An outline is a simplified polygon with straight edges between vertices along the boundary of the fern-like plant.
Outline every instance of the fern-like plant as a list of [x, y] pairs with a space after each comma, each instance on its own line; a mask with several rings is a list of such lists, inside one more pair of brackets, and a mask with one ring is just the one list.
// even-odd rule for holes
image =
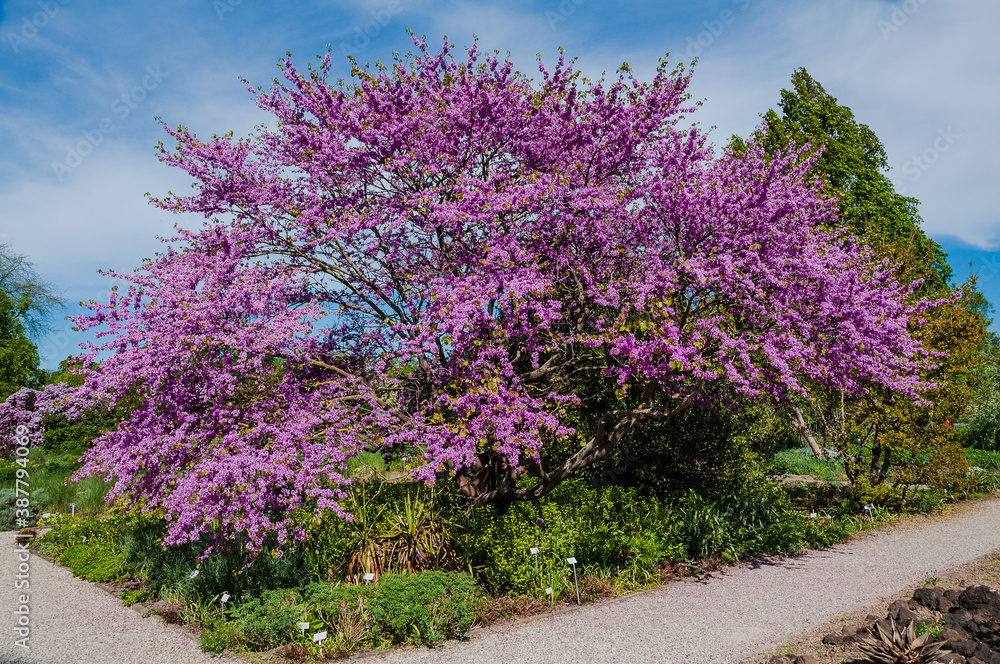
[[932, 664], [937, 661], [938, 656], [946, 654], [951, 651], [942, 649], [946, 641], [927, 643], [931, 633], [930, 629], [918, 638], [912, 622], [904, 630], [900, 630], [894, 620], [890, 620], [891, 630], [887, 631], [880, 623], [874, 624], [879, 638], [867, 637], [860, 642], [858, 647], [873, 664]]

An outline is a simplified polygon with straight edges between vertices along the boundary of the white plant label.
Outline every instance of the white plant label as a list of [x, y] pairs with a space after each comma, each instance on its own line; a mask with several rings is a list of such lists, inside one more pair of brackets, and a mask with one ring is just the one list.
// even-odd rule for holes
[[571, 558], [567, 558], [567, 563], [573, 565], [577, 564], [577, 561], [575, 557], [569, 557]]
[[298, 624], [297, 622], [297, 627], [303, 632], [310, 627], [310, 623], [308, 622], [299, 622]]
[[546, 595], [551, 595], [553, 591], [554, 590], [550, 587], [547, 587], [545, 590]]
[[228, 602], [230, 596], [228, 593], [224, 593], [221, 598], [221, 602], [224, 603]]
[[327, 631], [322, 631], [324, 632], [319, 632], [313, 635], [313, 642], [320, 642], [327, 639]]
[[529, 550], [530, 553], [536, 555], [539, 553], [539, 549], [536, 547], [531, 547]]
[[198, 576], [200, 572], [196, 569], [197, 570], [193, 570], [189, 575], [189, 578], [193, 580], [194, 579]]
[[375, 577], [374, 573], [364, 573], [363, 578], [366, 583], [370, 583]]
[[51, 513], [49, 512], [48, 512], [41, 514], [42, 518], [47, 518], [51, 516]]
[[811, 512], [810, 515], [811, 518], [817, 518], [817, 516], [818, 516], [816, 512]]

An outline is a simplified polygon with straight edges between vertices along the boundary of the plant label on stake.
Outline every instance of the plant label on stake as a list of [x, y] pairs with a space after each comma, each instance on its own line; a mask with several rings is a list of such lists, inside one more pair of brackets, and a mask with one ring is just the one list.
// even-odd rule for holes
[[530, 547], [529, 551], [534, 557], [536, 572], [536, 576], [539, 572], [538, 557], [539, 549], [538, 547]]
[[872, 523], [874, 523], [874, 519], [873, 515], [874, 505], [871, 503], [867, 503], [863, 508], [867, 510]]
[[230, 598], [230, 596], [228, 592], [224, 592], [220, 599], [221, 599], [222, 611], [224, 615], [225, 608], [225, 605], [228, 601]]
[[196, 569], [189, 574], [189, 579], [193, 580], [194, 579], [199, 575], [200, 571]]
[[75, 516], [75, 509], [76, 503], [71, 503], [71, 516]]
[[813, 518], [817, 518], [818, 514], [814, 511], [810, 513], [810, 517]]
[[304, 631], [310, 627], [310, 623], [308, 622], [298, 622], [297, 625], [301, 632], [303, 637], [304, 637]]
[[576, 569], [577, 561], [574, 556], [567, 559], [567, 563], [573, 565], [574, 577], [574, 585], [576, 590], [578, 605], [581, 604], [578, 584], [577, 577], [577, 571]]
[[320, 647], [320, 656], [323, 657], [323, 647], [322, 643], [327, 637], [327, 631], [323, 631], [317, 633], [313, 635], [313, 641], [319, 643]]
[[366, 584], [370, 584], [372, 582], [375, 577], [374, 573], [365, 573], [363, 576], [363, 580], [364, 580]]

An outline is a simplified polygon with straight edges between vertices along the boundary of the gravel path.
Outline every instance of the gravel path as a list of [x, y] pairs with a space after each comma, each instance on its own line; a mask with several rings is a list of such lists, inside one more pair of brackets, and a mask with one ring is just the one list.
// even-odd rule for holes
[[[884, 532], [801, 557], [758, 566], [731, 569], [706, 581], [676, 583], [634, 596], [511, 626], [490, 628], [466, 643], [450, 643], [438, 650], [407, 649], [369, 658], [380, 662], [503, 663], [729, 663], [764, 653], [833, 617], [908, 586], [918, 585], [929, 576], [1000, 549], [1000, 499], [980, 502], [956, 514]], [[4, 632], [0, 638], [0, 662], [15, 664], [199, 664], [220, 662], [199, 651], [195, 643], [179, 629], [142, 617], [99, 589], [72, 576], [70, 572], [32, 555], [30, 561], [31, 651], [14, 646], [16, 615], [10, 619], [21, 591], [13, 590], [19, 562], [11, 533], [0, 533], [0, 571], [3, 575]]]
[[[74, 577], [68, 568], [55, 565], [32, 553], [28, 561], [27, 579], [18, 579], [21, 554], [15, 548], [15, 532], [0, 532], [0, 571], [2, 587], [0, 602], [3, 607], [3, 617], [0, 623], [0, 664], [219, 664], [223, 661], [237, 661], [230, 658], [213, 658], [199, 649], [197, 643], [179, 627], [165, 625], [157, 618], [143, 619], [139, 613], [123, 606], [119, 600], [92, 584]], [[21, 637], [16, 632], [18, 614], [11, 614], [21, 606], [20, 596], [28, 593], [30, 631], [29, 650], [14, 644]], [[17, 589], [14, 584], [26, 580], [31, 584], [25, 589]]]

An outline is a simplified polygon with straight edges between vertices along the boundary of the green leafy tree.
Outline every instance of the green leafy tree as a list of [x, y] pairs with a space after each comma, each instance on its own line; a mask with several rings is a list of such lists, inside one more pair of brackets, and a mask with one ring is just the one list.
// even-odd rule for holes
[[50, 321], [53, 314], [64, 306], [62, 298], [57, 295], [53, 286], [38, 273], [34, 265], [26, 256], [15, 252], [10, 243], [0, 242], [0, 290], [11, 302], [11, 309], [21, 323], [27, 337], [36, 341], [46, 332], [50, 330]]
[[[897, 193], [886, 175], [889, 167], [885, 148], [870, 127], [858, 121], [849, 107], [840, 104], [802, 67], [792, 75], [792, 89], [782, 89], [778, 110], [769, 110], [763, 116], [767, 129], [757, 135], [769, 152], [785, 149], [790, 143], [800, 147], [808, 144], [815, 150], [823, 150], [812, 173], [820, 176], [828, 193], [839, 197], [839, 222], [867, 244], [897, 259], [921, 265], [927, 293], [945, 287], [952, 274], [944, 252], [938, 244], [926, 236], [920, 227], [922, 221], [917, 212], [917, 199]], [[747, 143], [735, 136], [731, 144], [739, 153]]]
[[40, 387], [44, 381], [44, 373], [39, 368], [39, 356], [36, 346], [28, 337], [23, 323], [24, 303], [17, 303], [5, 293], [0, 290], [0, 402], [23, 387]]

